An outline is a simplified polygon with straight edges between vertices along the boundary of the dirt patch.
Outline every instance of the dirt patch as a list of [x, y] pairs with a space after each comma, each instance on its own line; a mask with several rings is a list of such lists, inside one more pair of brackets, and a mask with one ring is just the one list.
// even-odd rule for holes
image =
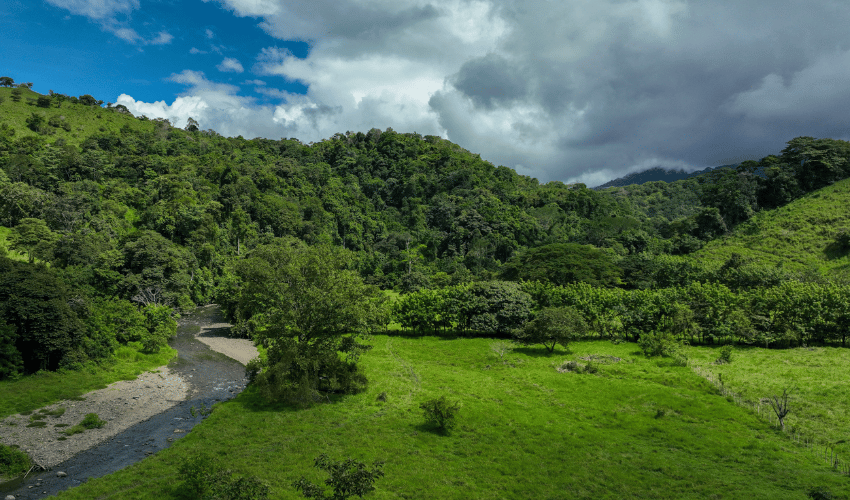
[[[87, 393], [82, 401], [63, 401], [53, 404], [27, 415], [12, 415], [0, 421], [0, 442], [7, 445], [17, 445], [39, 465], [49, 468], [66, 460], [83, 450], [88, 449], [153, 416], [160, 413], [186, 399], [189, 387], [184, 378], [164, 366], [155, 371], [144, 373], [134, 380], [116, 382], [103, 389]], [[78, 424], [90, 413], [94, 413], [107, 423], [101, 428], [90, 429], [74, 435], [66, 435], [65, 431]], [[58, 417], [49, 414], [62, 413]]]

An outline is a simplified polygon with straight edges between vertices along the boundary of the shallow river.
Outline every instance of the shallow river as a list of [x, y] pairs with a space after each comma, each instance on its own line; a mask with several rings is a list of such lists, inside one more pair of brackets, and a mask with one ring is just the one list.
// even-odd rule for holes
[[[178, 358], [168, 366], [183, 378], [190, 386], [190, 392], [187, 400], [130, 428], [52, 468], [52, 470], [29, 475], [26, 479], [0, 485], [0, 499], [11, 494], [18, 500], [27, 500], [44, 498], [80, 484], [88, 479], [104, 476], [131, 465], [164, 448], [186, 434], [175, 430], [188, 431], [204, 418], [199, 415], [192, 417], [191, 408], [209, 407], [216, 402], [231, 399], [243, 390], [246, 383], [244, 366], [229, 357], [214, 351], [194, 337], [200, 326], [223, 322], [217, 308], [201, 308], [181, 319], [178, 324], [177, 336], [169, 341], [170, 345], [178, 351]], [[60, 471], [67, 473], [67, 477], [60, 478], [55, 475]]]

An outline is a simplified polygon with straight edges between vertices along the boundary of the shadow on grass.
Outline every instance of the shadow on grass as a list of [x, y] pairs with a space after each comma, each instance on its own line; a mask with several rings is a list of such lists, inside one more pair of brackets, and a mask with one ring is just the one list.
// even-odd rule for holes
[[412, 427], [418, 432], [428, 433], [440, 436], [450, 436], [450, 430], [448, 429], [439, 427], [433, 424], [427, 423], [421, 423]]
[[308, 404], [299, 404], [291, 402], [287, 402], [270, 400], [263, 396], [255, 385], [250, 384], [233, 400], [240, 404], [247, 410], [254, 412], [285, 412], [292, 413], [311, 408], [320, 405], [329, 404], [333, 404], [341, 401], [349, 395], [340, 393], [339, 394], [333, 393], [323, 394], [321, 399]]
[[560, 349], [556, 348], [554, 352], [550, 352], [547, 348], [541, 346], [539, 347], [513, 347], [513, 353], [520, 353], [530, 357], [539, 358], [545, 358], [568, 355], [574, 354], [574, 352], [569, 349]]

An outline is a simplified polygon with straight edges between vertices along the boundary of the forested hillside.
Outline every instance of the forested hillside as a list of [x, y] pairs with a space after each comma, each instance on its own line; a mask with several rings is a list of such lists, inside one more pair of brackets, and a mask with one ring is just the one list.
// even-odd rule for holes
[[[493, 164], [440, 137], [377, 130], [341, 133], [312, 145], [294, 139], [226, 138], [191, 121], [185, 130], [172, 127], [166, 120], [134, 117], [121, 107], [103, 106], [91, 96], [39, 95], [24, 87], [0, 88], [0, 224], [7, 235], [0, 312], [6, 334], [20, 353], [5, 353], [0, 376], [79, 363], [107, 355], [117, 342], [140, 342], [155, 350], [169, 333], [162, 314], [216, 301], [227, 302], [241, 289], [234, 265], [259, 246], [297, 241], [346, 249], [351, 266], [367, 283], [404, 292], [498, 279], [550, 281], [557, 286], [583, 280], [596, 286], [632, 289], [681, 285], [694, 278], [725, 283], [719, 264], [709, 266], [677, 258], [729, 233], [761, 211], [778, 207], [850, 175], [850, 143], [830, 139], [796, 138], [779, 154], [673, 183], [658, 182], [594, 191], [580, 184], [544, 183]], [[52, 341], [45, 331], [60, 318], [68, 330]], [[771, 284], [778, 275], [757, 271], [754, 284]], [[43, 305], [38, 315], [22, 311], [22, 303]]]

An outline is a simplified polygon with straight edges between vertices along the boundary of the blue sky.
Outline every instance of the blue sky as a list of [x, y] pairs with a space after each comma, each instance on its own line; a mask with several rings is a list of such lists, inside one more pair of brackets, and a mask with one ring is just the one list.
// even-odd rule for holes
[[0, 4], [4, 49], [0, 54], [0, 73], [21, 82], [34, 82], [34, 91], [94, 95], [97, 99], [126, 105], [134, 114], [167, 118], [181, 128], [189, 117], [227, 136], [297, 138], [309, 143], [340, 132], [392, 127], [396, 131], [441, 135], [493, 162], [542, 179], [597, 184], [625, 174], [656, 166], [693, 169], [757, 158], [780, 151], [789, 139], [803, 135], [849, 139], [847, 112], [850, 103], [850, 3], [828, 1], [676, 0], [310, 0], [7, 0]]

